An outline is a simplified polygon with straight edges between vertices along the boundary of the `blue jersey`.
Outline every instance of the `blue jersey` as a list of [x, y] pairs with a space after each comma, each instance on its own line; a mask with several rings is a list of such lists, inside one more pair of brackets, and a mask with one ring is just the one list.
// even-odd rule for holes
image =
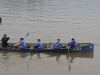
[[20, 41], [20, 46], [21, 44], [22, 48], [26, 48], [27, 47], [25, 42], [24, 41]]
[[43, 44], [40, 42], [39, 42], [35, 45], [37, 45], [38, 49], [43, 49]]
[[54, 48], [56, 49], [60, 49], [62, 45], [60, 42], [57, 42], [53, 44]]
[[68, 46], [72, 46], [70, 47], [76, 48], [78, 46], [76, 42], [74, 40], [73, 42], [70, 42], [66, 45]]

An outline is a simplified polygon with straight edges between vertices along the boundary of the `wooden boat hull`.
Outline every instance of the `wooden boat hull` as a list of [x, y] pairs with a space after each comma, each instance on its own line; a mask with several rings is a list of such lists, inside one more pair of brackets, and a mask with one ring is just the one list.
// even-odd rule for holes
[[[90, 51], [94, 51], [94, 44], [90, 43], [82, 43], [80, 44], [79, 42], [80, 45], [78, 50], [69, 49], [69, 52], [79, 52]], [[68, 52], [68, 49], [64, 48], [64, 46], [60, 49], [45, 49], [41, 50], [35, 49], [33, 49], [29, 52]], [[11, 48], [0, 48], [0, 50], [14, 51], [24, 52], [28, 52], [30, 49], [29, 48], [25, 49], [18, 49], [10, 47]], [[47, 47], [47, 44], [43, 44], [46, 45]], [[11, 44], [11, 43], [10, 42], [10, 44]], [[31, 44], [32, 44], [32, 43], [31, 42]]]

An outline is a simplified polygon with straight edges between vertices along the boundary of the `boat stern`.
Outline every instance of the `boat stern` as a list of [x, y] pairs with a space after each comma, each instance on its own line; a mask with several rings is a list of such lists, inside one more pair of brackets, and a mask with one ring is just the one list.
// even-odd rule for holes
[[83, 51], [94, 51], [94, 44], [92, 43], [89, 45], [85, 46], [80, 49]]

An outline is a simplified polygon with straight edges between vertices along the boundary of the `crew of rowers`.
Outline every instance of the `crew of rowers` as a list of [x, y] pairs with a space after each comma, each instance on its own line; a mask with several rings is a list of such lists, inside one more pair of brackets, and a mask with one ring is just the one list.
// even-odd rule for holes
[[[27, 48], [26, 42], [25, 44], [24, 38], [20, 38], [20, 41], [16, 44], [13, 46], [20, 49], [22, 48], [25, 49]], [[59, 38], [58, 40], [57, 38], [57, 42], [50, 45], [52, 46], [48, 49], [61, 49], [62, 45]], [[11, 39], [8, 37], [7, 36], [5, 33], [1, 40], [2, 42], [2, 47], [9, 47], [7, 41]], [[78, 46], [74, 38], [73, 39], [72, 37], [71, 42], [67, 43], [66, 47], [67, 45], [67, 48], [71, 48], [76, 49]], [[33, 49], [39, 49], [40, 50], [44, 49], [44, 48], [43, 44], [42, 44], [40, 39], [37, 39], [37, 44], [36, 44], [32, 47], [30, 48]]]

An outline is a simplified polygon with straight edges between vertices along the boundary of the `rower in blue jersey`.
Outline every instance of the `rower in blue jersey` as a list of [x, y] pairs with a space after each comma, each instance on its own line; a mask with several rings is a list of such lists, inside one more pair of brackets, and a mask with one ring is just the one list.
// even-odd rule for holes
[[21, 48], [26, 48], [27, 47], [25, 41], [24, 43], [24, 39], [22, 38], [20, 38], [20, 42]]
[[37, 44], [33, 47], [38, 49], [40, 50], [43, 49], [43, 45], [40, 40], [39, 38], [37, 41]]
[[74, 49], [78, 47], [78, 46], [74, 38], [73, 38], [70, 40], [72, 41], [67, 44], [67, 48], [73, 48]]
[[60, 39], [57, 39], [57, 42], [52, 45], [51, 48], [52, 49], [60, 49], [62, 45], [60, 42]]
[[14, 45], [14, 47], [26, 49], [24, 48], [27, 48], [26, 43], [25, 43], [23, 38], [20, 38], [20, 42], [18, 42], [18, 43]]

